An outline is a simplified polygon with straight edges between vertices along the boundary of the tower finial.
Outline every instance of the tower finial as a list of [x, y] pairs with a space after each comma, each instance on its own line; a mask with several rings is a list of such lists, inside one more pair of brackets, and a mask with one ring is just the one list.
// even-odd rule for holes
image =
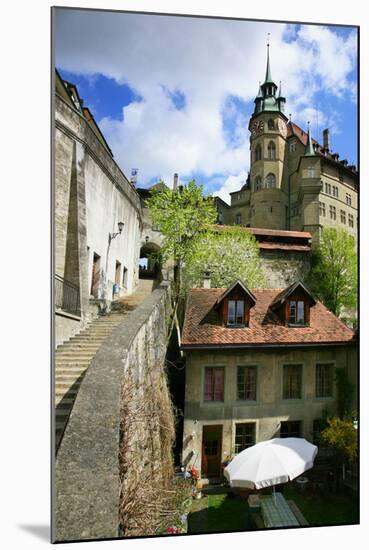
[[307, 122], [308, 127], [307, 138], [307, 143], [305, 149], [305, 156], [315, 156], [315, 154], [311, 138], [310, 129], [310, 121]]
[[273, 83], [270, 67], [269, 52], [269, 45], [270, 45], [269, 41], [270, 33], [267, 33], [267, 66], [266, 70], [265, 83]]

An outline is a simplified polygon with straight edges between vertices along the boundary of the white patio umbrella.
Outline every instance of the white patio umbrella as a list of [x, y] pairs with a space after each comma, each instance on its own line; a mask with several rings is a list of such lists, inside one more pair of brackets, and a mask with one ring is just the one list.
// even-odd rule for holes
[[244, 450], [235, 457], [227, 466], [224, 470], [224, 473], [229, 482], [231, 487], [258, 489], [275, 485], [280, 483], [284, 483], [294, 479], [313, 466], [313, 463], [318, 451], [318, 447], [301, 438], [275, 438], [270, 440], [264, 441]]

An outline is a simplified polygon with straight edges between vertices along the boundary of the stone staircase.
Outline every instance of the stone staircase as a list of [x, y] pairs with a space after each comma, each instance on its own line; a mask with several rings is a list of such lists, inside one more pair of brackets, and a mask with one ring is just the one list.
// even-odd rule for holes
[[129, 313], [137, 307], [153, 290], [139, 287], [137, 292], [130, 296], [116, 300], [112, 305], [110, 313], [99, 317], [88, 325], [85, 329], [66, 342], [58, 346], [55, 355], [55, 404], [56, 408], [55, 415], [55, 447], [57, 452], [81, 383], [92, 360], [104, 341]]

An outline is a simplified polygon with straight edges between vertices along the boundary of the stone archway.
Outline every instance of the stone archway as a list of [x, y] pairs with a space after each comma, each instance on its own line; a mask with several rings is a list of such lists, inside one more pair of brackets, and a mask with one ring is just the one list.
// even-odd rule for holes
[[160, 246], [155, 243], [151, 242], [145, 242], [141, 247], [140, 251], [139, 264], [139, 279], [161, 280], [161, 267], [159, 259], [158, 260], [157, 255], [160, 250]]

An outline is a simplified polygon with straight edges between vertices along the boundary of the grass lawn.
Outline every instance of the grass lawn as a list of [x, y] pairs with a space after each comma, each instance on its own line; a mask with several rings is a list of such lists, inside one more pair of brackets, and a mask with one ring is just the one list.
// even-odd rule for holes
[[349, 494], [341, 493], [327, 493], [321, 496], [317, 495], [311, 497], [300, 492], [292, 483], [285, 487], [284, 495], [287, 500], [292, 499], [296, 504], [310, 525], [315, 525], [320, 526], [325, 525], [352, 524], [358, 522], [358, 505], [356, 497]]
[[247, 501], [236, 498], [229, 497], [225, 494], [207, 495], [199, 501], [194, 501], [192, 509], [188, 519], [188, 532], [192, 534], [201, 532], [212, 533], [219, 532], [249, 530], [248, 509]]
[[[193, 501], [193, 505], [188, 518], [188, 532], [192, 534], [197, 533], [211, 533], [229, 531], [251, 530], [255, 528], [251, 521], [247, 501], [236, 497], [229, 497], [225, 494], [211, 494], [198, 501]], [[336, 494], [330, 493], [321, 496], [317, 495], [311, 496], [307, 493], [302, 493], [291, 483], [285, 486], [284, 495], [287, 500], [293, 500], [305, 517], [309, 525], [321, 526], [326, 525], [349, 524], [358, 523], [358, 511], [356, 498], [347, 494]]]

